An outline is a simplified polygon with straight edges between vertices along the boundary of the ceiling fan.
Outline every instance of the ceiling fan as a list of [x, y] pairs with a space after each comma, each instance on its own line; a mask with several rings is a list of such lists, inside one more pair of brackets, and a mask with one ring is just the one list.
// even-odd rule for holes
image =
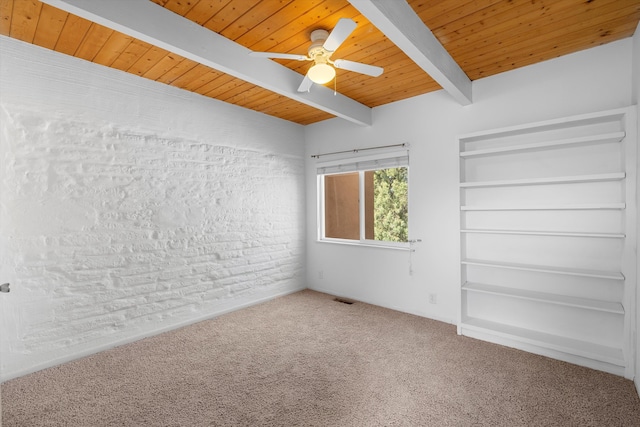
[[356, 72], [374, 77], [382, 74], [383, 68], [342, 59], [330, 60], [331, 56], [355, 29], [357, 25], [353, 20], [346, 18], [341, 18], [330, 33], [323, 29], [317, 29], [312, 31], [310, 36], [311, 40], [307, 55], [267, 52], [250, 52], [250, 56], [277, 59], [286, 59], [302, 61], [314, 61], [314, 65], [310, 67], [301, 84], [298, 88], [298, 92], [304, 92], [309, 90], [313, 83], [324, 84], [333, 80], [336, 74], [335, 68]]

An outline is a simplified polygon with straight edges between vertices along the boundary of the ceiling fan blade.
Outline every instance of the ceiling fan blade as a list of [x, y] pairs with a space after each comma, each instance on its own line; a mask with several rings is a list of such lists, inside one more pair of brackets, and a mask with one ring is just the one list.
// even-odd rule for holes
[[306, 75], [305, 76], [303, 80], [297, 90], [299, 92], [308, 92], [311, 87], [313, 83], [311, 79]]
[[375, 66], [369, 65], [347, 60], [338, 59], [334, 61], [334, 66], [337, 68], [360, 73], [374, 77], [376, 77], [382, 74], [384, 70], [382, 67]]
[[330, 52], [337, 50], [340, 45], [345, 41], [357, 26], [356, 22], [350, 19], [346, 18], [341, 18], [333, 29], [324, 43], [323, 48]]
[[304, 55], [292, 54], [283, 53], [265, 52], [250, 52], [249, 55], [255, 57], [259, 57], [277, 59], [289, 59], [291, 60], [306, 61], [311, 59]]

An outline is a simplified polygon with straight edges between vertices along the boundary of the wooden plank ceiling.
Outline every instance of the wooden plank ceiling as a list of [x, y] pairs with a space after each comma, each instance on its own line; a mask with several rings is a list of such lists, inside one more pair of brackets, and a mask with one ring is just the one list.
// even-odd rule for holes
[[[640, 18], [640, 0], [408, 0], [409, 4], [471, 80], [485, 77], [632, 36]], [[384, 74], [376, 78], [337, 69], [337, 91], [369, 107], [374, 107], [441, 89], [439, 85], [345, 0], [149, 0], [251, 50], [306, 54], [310, 31], [317, 28], [331, 30], [340, 18], [352, 18], [359, 26], [333, 56], [384, 67]], [[181, 56], [34, 0], [0, 0], [0, 34], [230, 103], [304, 125], [334, 117], [328, 113], [220, 72]], [[308, 62], [276, 60], [303, 75], [310, 66]], [[126, 7], [126, 2], [122, 1], [116, 7]]]

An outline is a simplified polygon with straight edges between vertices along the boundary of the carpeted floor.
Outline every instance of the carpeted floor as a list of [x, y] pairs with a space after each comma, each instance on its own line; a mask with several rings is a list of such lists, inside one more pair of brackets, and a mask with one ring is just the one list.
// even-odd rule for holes
[[349, 305], [334, 301], [332, 296], [307, 290], [233, 313], [6, 382], [2, 386], [3, 426], [422, 426], [640, 426], [640, 401], [631, 380], [456, 335], [454, 326], [358, 302]]

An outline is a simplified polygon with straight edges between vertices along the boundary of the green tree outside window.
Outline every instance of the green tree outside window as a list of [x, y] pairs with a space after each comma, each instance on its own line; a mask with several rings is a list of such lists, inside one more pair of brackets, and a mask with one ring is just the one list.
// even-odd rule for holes
[[397, 242], [408, 242], [408, 168], [403, 167], [376, 170], [374, 174], [374, 232], [375, 240]]

